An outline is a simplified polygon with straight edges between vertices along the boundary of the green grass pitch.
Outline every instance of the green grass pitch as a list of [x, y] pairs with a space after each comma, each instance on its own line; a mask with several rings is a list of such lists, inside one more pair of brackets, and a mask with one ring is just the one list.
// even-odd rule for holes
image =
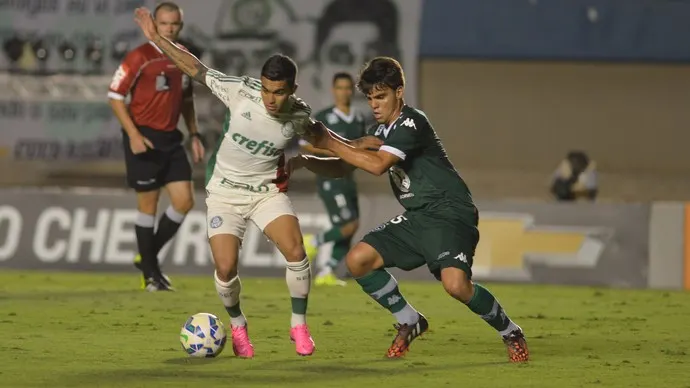
[[631, 387], [690, 387], [690, 293], [539, 286], [488, 284], [513, 319], [525, 329], [533, 360], [525, 365], [508, 364], [505, 349], [494, 331], [462, 305], [446, 296], [438, 283], [401, 282], [401, 288], [408, 300], [428, 317], [432, 330], [414, 343], [404, 360], [386, 360], [383, 356], [393, 336], [392, 317], [373, 302], [353, 283], [344, 288], [314, 288], [310, 300], [309, 323], [318, 349], [311, 358], [298, 357], [288, 339], [290, 302], [283, 279], [244, 279], [243, 302], [257, 356], [252, 360], [235, 359], [229, 346], [217, 359], [189, 359], [179, 344], [179, 329], [189, 315], [198, 312], [216, 313], [227, 324], [228, 318], [216, 296], [211, 277], [173, 277], [179, 292], [150, 294], [137, 290], [138, 280], [135, 275], [85, 274], [2, 271], [0, 277], [0, 387], [353, 387]]

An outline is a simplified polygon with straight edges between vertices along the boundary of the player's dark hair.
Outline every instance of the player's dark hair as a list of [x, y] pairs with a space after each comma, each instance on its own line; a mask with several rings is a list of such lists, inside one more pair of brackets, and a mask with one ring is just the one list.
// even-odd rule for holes
[[398, 61], [389, 57], [378, 57], [365, 64], [360, 74], [357, 84], [357, 88], [367, 96], [374, 89], [379, 90], [388, 87], [395, 91], [400, 87], [404, 87], [405, 83], [404, 73], [402, 67]]
[[275, 54], [268, 58], [265, 62], [261, 70], [261, 76], [273, 81], [286, 81], [290, 87], [294, 87], [297, 74], [297, 64], [289, 57], [282, 54]]
[[349, 80], [352, 85], [354, 85], [354, 80], [352, 76], [349, 73], [345, 72], [338, 72], [334, 74], [332, 84], [335, 85], [335, 83], [339, 80], [344, 79]]
[[355, 22], [366, 22], [374, 24], [378, 30], [378, 40], [372, 43], [370, 49], [377, 55], [385, 55], [399, 57], [398, 40], [398, 30], [399, 14], [397, 6], [390, 0], [333, 0], [326, 7], [316, 24], [314, 60], [320, 64], [320, 53], [332, 30], [341, 24]]
[[183, 13], [182, 8], [174, 2], [165, 1], [160, 3], [155, 7], [153, 14], [154, 16], [154, 20], [159, 10], [165, 10], [163, 11], [173, 12], [178, 11], [181, 15]]

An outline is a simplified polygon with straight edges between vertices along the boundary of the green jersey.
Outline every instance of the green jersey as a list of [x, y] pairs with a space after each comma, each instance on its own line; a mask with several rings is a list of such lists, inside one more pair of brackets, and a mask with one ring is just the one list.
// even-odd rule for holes
[[474, 213], [474, 203], [469, 189], [448, 158], [444, 148], [427, 117], [422, 111], [405, 105], [399, 117], [388, 126], [381, 124], [375, 130], [373, 134], [384, 142], [380, 149], [400, 157], [400, 161], [389, 169], [389, 176], [392, 189], [400, 204], [407, 210], [422, 210], [439, 211], [443, 214], [454, 209], [458, 210], [462, 213], [469, 212]]
[[[366, 131], [365, 122], [363, 116], [356, 111], [352, 109], [349, 115], [347, 115], [335, 107], [333, 106], [319, 112], [314, 116], [316, 120], [323, 122], [330, 130], [342, 137], [351, 140], [359, 138], [364, 136]], [[332, 179], [319, 177], [317, 179], [321, 187], [323, 181]], [[352, 174], [342, 179], [345, 180], [353, 181]]]

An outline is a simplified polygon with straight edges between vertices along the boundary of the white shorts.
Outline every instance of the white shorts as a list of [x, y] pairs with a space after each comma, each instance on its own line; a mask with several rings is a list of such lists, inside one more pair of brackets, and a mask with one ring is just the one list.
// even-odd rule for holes
[[257, 195], [248, 196], [244, 195], [230, 196], [226, 197], [211, 193], [206, 199], [207, 211], [207, 229], [208, 237], [221, 234], [232, 234], [242, 240], [247, 226], [247, 222], [251, 221], [263, 232], [267, 225], [277, 218], [283, 215], [291, 215], [296, 217], [296, 213], [288, 196], [284, 193], [276, 193], [257, 196]]

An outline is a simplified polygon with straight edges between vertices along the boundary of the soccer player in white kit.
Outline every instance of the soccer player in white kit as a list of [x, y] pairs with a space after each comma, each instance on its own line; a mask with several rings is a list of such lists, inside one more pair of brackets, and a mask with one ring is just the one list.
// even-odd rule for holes
[[215, 286], [224, 305], [229, 314], [234, 353], [240, 357], [250, 358], [254, 356], [254, 350], [247, 333], [247, 321], [240, 308], [241, 283], [237, 271], [238, 253], [248, 220], [254, 222], [277, 247], [287, 260], [286, 279], [292, 302], [292, 312], [290, 337], [295, 343], [297, 354], [304, 356], [311, 355], [316, 350], [306, 322], [307, 301], [311, 282], [310, 264], [305, 254], [298, 220], [286, 192], [290, 166], [286, 166], [284, 150], [293, 137], [306, 131], [311, 124], [309, 106], [294, 96], [297, 67], [291, 59], [282, 55], [274, 55], [264, 63], [260, 80], [247, 77], [233, 77], [208, 68], [195, 57], [158, 34], [149, 9], [140, 8], [135, 11], [135, 19], [148, 39], [154, 43], [184, 72], [197, 81], [208, 86], [211, 90], [228, 108], [222, 139], [208, 164], [206, 181], [208, 234], [215, 265]]

